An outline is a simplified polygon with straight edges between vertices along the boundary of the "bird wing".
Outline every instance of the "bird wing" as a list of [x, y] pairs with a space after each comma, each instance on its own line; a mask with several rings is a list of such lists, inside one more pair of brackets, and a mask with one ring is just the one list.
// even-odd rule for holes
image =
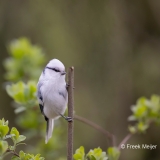
[[64, 90], [59, 91], [59, 95], [62, 96], [66, 101], [67, 97], [67, 90], [66, 89]]
[[43, 97], [41, 92], [41, 88], [43, 85], [43, 83], [39, 82], [38, 81], [37, 88], [37, 95], [40, 109], [42, 114], [45, 116], [43, 110], [44, 106]]
[[43, 97], [41, 92], [41, 88], [43, 85], [43, 83], [39, 82], [38, 81], [37, 88], [37, 95], [39, 103], [39, 104], [43, 105]]

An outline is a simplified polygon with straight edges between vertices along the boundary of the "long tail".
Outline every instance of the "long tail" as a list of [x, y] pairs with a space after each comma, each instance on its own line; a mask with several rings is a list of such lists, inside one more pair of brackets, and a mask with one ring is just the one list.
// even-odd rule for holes
[[54, 124], [54, 120], [52, 119], [47, 119], [47, 125], [46, 132], [45, 143], [47, 144], [49, 139], [53, 136], [52, 135]]

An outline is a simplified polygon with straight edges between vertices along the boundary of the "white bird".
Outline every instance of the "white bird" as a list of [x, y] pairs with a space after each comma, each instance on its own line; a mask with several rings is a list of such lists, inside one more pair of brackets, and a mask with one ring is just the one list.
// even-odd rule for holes
[[47, 123], [46, 135], [45, 142], [46, 144], [48, 141], [52, 136], [52, 134], [54, 126], [54, 120], [58, 119], [61, 115], [63, 117], [68, 121], [72, 121], [71, 117], [66, 117], [63, 115], [65, 111], [67, 106], [68, 98], [67, 86], [65, 81], [65, 77], [66, 71], [65, 73], [65, 68], [62, 62], [57, 59], [54, 59], [50, 61], [49, 62], [44, 69], [43, 72], [42, 72], [37, 85], [37, 96], [41, 112], [44, 116], [45, 119]]

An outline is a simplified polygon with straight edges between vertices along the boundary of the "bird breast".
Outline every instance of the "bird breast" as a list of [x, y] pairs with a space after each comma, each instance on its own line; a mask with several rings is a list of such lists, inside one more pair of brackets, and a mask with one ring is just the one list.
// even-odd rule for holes
[[54, 83], [50, 83], [50, 81], [48, 84], [47, 82], [43, 88], [44, 109], [44, 114], [49, 118], [53, 118], [51, 119], [58, 118], [60, 114], [64, 114], [66, 108], [68, 96], [66, 88], [66, 84], [64, 83], [58, 84]]

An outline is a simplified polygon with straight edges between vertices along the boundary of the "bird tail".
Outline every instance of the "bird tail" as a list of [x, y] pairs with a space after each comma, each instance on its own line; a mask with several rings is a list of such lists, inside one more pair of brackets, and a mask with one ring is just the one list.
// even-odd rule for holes
[[47, 119], [47, 125], [46, 132], [45, 143], [47, 144], [49, 139], [53, 136], [52, 135], [54, 124], [54, 120], [52, 119]]

